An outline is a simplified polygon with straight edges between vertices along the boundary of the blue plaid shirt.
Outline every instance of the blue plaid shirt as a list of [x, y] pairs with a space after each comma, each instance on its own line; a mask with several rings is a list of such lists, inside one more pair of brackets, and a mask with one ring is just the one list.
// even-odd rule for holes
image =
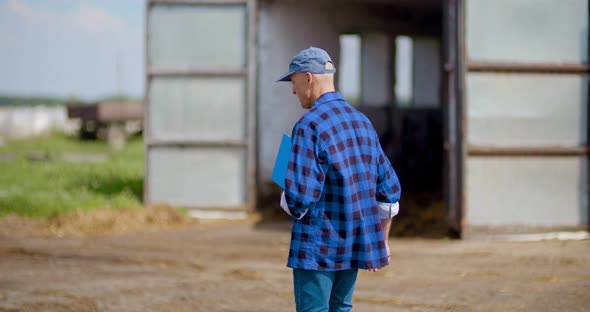
[[338, 92], [324, 93], [294, 126], [292, 134], [292, 149], [285, 182], [285, 198], [293, 219], [292, 235], [287, 266], [296, 269], [329, 271], [379, 268], [389, 264], [377, 203], [396, 203], [400, 198], [400, 184], [395, 172], [380, 146], [378, 135], [367, 118], [346, 102]]

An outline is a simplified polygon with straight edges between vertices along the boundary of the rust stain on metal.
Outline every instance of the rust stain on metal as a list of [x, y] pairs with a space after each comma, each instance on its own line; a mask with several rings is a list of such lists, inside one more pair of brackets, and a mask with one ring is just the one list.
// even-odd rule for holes
[[565, 63], [561, 64], [539, 63], [517, 63], [495, 62], [481, 62], [469, 62], [468, 69], [471, 72], [505, 72], [528, 73], [564, 74], [581, 74], [590, 73], [590, 64], [567, 64]]
[[590, 154], [590, 148], [582, 146], [578, 147], [502, 147], [480, 146], [475, 146], [471, 145], [468, 149], [468, 156], [499, 156], [534, 157], [532, 156], [541, 157], [577, 156], [584, 156]]

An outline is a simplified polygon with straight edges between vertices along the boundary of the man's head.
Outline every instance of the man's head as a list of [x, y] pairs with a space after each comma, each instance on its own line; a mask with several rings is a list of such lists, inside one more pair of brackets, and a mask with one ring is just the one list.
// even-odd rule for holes
[[334, 84], [334, 74], [336, 70], [330, 57], [327, 52], [319, 48], [311, 47], [301, 51], [294, 56], [289, 66], [289, 72], [276, 81], [291, 81], [293, 85], [292, 93], [297, 95], [303, 108], [310, 109], [313, 104], [323, 93], [335, 91]]

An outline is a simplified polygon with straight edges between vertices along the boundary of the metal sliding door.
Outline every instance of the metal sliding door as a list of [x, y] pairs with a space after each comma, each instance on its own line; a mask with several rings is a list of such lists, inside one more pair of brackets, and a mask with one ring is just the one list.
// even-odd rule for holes
[[145, 203], [163, 203], [190, 208], [243, 210], [253, 208], [255, 196], [255, 112], [254, 108], [255, 72], [255, 1], [200, 0], [171, 1], [165, 0], [149, 0], [147, 4], [147, 58], [146, 125], [144, 133], [146, 154]]
[[465, 2], [465, 30], [463, 34], [466, 41], [465, 106], [467, 156], [464, 163], [466, 203], [465, 218], [470, 225], [580, 226], [588, 222], [588, 0], [469, 0]]

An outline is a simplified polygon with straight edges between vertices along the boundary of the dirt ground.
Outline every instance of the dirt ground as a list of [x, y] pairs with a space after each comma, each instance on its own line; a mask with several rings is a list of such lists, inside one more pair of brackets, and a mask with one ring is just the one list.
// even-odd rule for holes
[[[295, 311], [292, 296], [291, 270], [285, 267], [290, 235], [288, 223], [261, 224], [251, 220], [247, 221], [189, 223], [178, 228], [93, 235], [63, 235], [55, 232], [42, 234], [23, 231], [21, 226], [0, 231], [0, 311]], [[376, 273], [360, 272], [353, 302], [353, 311], [590, 311], [590, 241], [509, 242], [505, 241], [402, 239], [393, 238], [390, 242], [393, 254], [392, 265]]]

